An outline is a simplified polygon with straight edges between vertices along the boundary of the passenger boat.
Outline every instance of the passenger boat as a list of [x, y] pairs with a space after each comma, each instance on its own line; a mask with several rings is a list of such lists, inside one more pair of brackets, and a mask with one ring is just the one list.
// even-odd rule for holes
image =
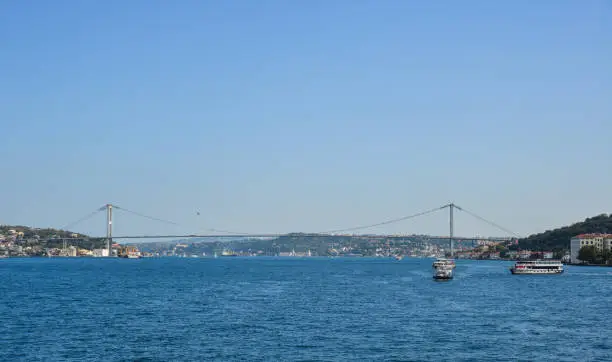
[[510, 268], [511, 274], [560, 274], [564, 271], [562, 263], [558, 260], [528, 260], [526, 261], [517, 261], [514, 266]]
[[452, 259], [441, 258], [437, 258], [434, 262], [432, 266], [435, 268], [441, 266], [447, 266], [453, 268], [451, 269], [455, 269], [456, 265], [455, 266], [455, 261]]
[[434, 273], [433, 278], [439, 280], [449, 280], [453, 278], [454, 270], [456, 266], [454, 260], [442, 258], [437, 258], [434, 262], [432, 266]]

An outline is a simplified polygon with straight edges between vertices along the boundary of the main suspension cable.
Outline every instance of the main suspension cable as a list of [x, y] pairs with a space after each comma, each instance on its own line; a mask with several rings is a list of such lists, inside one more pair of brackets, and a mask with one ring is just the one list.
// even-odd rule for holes
[[510, 234], [516, 237], [521, 237], [519, 234], [512, 231], [497, 224], [478, 215], [463, 208], [456, 205], [454, 205], [455, 208], [468, 214], [475, 218], [488, 224], [508, 234]]
[[446, 205], [439, 207], [425, 211], [410, 215], [402, 217], [381, 222], [369, 225], [359, 226], [350, 228], [331, 230], [320, 233], [322, 234], [326, 234], [357, 230], [370, 228], [394, 223], [426, 215], [440, 210], [449, 207], [449, 205]]
[[94, 216], [101, 211], [105, 210], [105, 207], [103, 206], [90, 213], [83, 217], [63, 227], [62, 230], [69, 231], [69, 229], [78, 224], [89, 219]]

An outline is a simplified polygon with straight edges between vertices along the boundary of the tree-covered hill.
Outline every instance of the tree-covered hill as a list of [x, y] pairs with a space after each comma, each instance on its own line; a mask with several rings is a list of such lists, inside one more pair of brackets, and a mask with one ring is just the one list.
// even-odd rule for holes
[[[27, 226], [17, 225], [0, 225], [0, 235], [10, 235], [10, 232], [13, 231], [17, 233], [23, 233], [22, 238], [27, 239], [34, 238], [46, 240], [46, 239], [63, 238], [68, 238], [72, 237], [74, 233], [70, 231], [50, 228], [32, 228]], [[79, 236], [87, 237], [83, 235], [79, 235]]]
[[88, 249], [101, 248], [105, 246], [105, 239], [91, 238], [86, 235], [75, 233], [71, 231], [49, 228], [35, 228], [19, 225], [0, 225], [0, 241], [14, 241], [20, 245], [31, 246], [38, 246], [46, 248], [55, 248], [62, 247], [64, 240], [70, 240], [68, 244]]
[[584, 221], [552, 230], [548, 230], [542, 233], [536, 234], [520, 240], [518, 246], [520, 249], [544, 251], [554, 251], [569, 250], [570, 246], [570, 239], [575, 236], [580, 234], [595, 233], [612, 233], [612, 215], [602, 214], [597, 216], [585, 219]]

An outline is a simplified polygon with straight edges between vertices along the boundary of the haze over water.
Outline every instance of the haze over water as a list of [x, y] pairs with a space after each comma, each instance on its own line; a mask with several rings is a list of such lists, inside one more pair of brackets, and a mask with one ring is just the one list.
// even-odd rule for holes
[[508, 272], [509, 262], [458, 261], [455, 280], [435, 283], [431, 277], [431, 259], [405, 259], [400, 262], [388, 259], [346, 258], [259, 258], [179, 259], [170, 258], [133, 260], [101, 259], [9, 259], [0, 261], [0, 336], [0, 360], [97, 360], [114, 361], [125, 360], [158, 361], [183, 360], [319, 360], [484, 361], [521, 360], [612, 361], [612, 339], [609, 324], [612, 301], [612, 268], [566, 266], [566, 274], [555, 276], [513, 276]]

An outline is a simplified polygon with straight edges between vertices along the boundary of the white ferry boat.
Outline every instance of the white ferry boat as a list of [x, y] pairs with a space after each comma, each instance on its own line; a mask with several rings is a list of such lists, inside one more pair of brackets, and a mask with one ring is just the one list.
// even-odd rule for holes
[[450, 268], [455, 269], [456, 265], [455, 266], [455, 261], [452, 259], [441, 258], [437, 258], [434, 262], [432, 266], [434, 268], [442, 266], [452, 267]]
[[514, 266], [510, 268], [511, 274], [560, 274], [564, 272], [563, 265], [560, 261], [556, 260], [531, 260], [527, 261], [517, 261]]
[[453, 278], [454, 270], [456, 266], [454, 260], [442, 258], [439, 258], [434, 261], [432, 267], [434, 270], [433, 278], [436, 279], [447, 280]]

